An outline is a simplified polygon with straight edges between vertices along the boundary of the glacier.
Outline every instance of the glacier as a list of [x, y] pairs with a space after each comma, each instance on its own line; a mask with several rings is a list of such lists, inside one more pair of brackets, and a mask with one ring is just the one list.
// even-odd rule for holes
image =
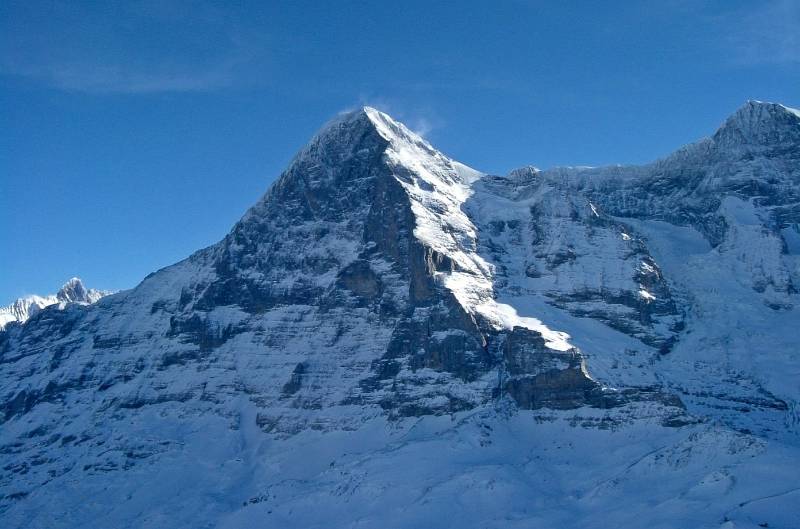
[[366, 106], [328, 122], [223, 240], [145, 278], [137, 287], [85, 304], [46, 307], [0, 331], [0, 515], [6, 528], [476, 527], [794, 528], [800, 518], [800, 358], [795, 331], [800, 319], [800, 113], [782, 105], [749, 100], [712, 135], [648, 165], [515, 170], [504, 176], [483, 173], [451, 159], [386, 114]]

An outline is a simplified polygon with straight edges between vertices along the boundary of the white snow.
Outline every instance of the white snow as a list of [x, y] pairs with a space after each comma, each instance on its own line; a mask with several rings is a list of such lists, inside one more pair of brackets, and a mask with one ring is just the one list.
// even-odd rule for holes
[[639, 293], [640, 296], [644, 299], [648, 301], [652, 301], [656, 299], [654, 295], [649, 292], [645, 289], [644, 288], [640, 288]]
[[799, 118], [800, 118], [800, 110], [783, 105], [778, 105], [780, 106], [785, 110], [790, 113], [793, 114]]
[[408, 194], [416, 217], [415, 236], [428, 247], [450, 258], [456, 265], [456, 271], [438, 273], [440, 279], [469, 314], [479, 314], [498, 328], [523, 327], [541, 333], [548, 348], [559, 351], [572, 350], [568, 333], [553, 330], [535, 317], [520, 316], [514, 307], [496, 301], [493, 286], [493, 267], [475, 251], [477, 247], [477, 230], [462, 207], [473, 193], [471, 186], [480, 180], [483, 174], [460, 163], [452, 161], [431, 147], [426, 141], [383, 113], [371, 108], [365, 110], [379, 132], [390, 144], [385, 155], [390, 164], [404, 169], [397, 178]]

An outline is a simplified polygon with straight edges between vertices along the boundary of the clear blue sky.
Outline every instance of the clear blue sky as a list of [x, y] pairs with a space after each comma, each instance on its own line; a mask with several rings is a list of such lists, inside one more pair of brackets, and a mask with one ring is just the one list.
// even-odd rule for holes
[[249, 205], [255, 202], [317, 128], [339, 111], [366, 103], [381, 108], [424, 134], [445, 153], [483, 171], [504, 174], [516, 166], [593, 165], [646, 162], [709, 133], [748, 98], [800, 106], [800, 0], [735, 1], [585, 2], [508, 1], [462, 2], [176, 2], [165, 0], [106, 2], [51, 2], [4, 0], [0, 10], [0, 305], [22, 294], [51, 292], [74, 274], [93, 287], [116, 289], [134, 287], [144, 276], [222, 238]]

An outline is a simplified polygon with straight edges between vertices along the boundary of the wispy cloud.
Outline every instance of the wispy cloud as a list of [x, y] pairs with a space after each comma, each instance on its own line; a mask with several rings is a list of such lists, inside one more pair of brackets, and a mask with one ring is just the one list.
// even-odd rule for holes
[[263, 43], [246, 32], [228, 12], [220, 12], [213, 5], [200, 2], [189, 4], [165, 0], [161, 2], [108, 2], [89, 7], [85, 4], [32, 2], [8, 5], [4, 10], [0, 24], [0, 74], [34, 80], [59, 89], [93, 93], [140, 93], [206, 91], [228, 87], [248, 79], [247, 72], [259, 68], [263, 71], [268, 61]]
[[750, 4], [747, 8], [741, 8], [727, 14], [719, 19], [719, 27], [725, 34], [724, 45], [734, 53], [729, 55], [732, 61], [742, 64], [759, 64], [800, 63], [800, 0], [768, 0], [763, 2]]
[[124, 64], [96, 63], [89, 61], [62, 63], [44, 63], [36, 65], [26, 65], [14, 68], [3, 68], [6, 73], [38, 80], [59, 89], [91, 93], [123, 93], [138, 94], [162, 92], [184, 92], [213, 90], [230, 86], [234, 81], [231, 68], [225, 64], [213, 65], [206, 68], [165, 71], [147, 68], [141, 69]]

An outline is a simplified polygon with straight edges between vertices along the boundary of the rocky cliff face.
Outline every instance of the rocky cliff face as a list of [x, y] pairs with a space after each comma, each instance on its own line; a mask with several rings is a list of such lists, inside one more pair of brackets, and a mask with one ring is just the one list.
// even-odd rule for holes
[[[800, 115], [780, 105], [751, 102], [734, 114], [715, 135], [648, 166], [592, 169], [518, 170], [505, 177], [484, 175], [450, 159], [385, 114], [366, 107], [329, 123], [298, 155], [266, 195], [244, 215], [224, 240], [146, 278], [137, 288], [106, 297], [91, 306], [68, 304], [0, 332], [1, 510], [13, 526], [311, 526], [335, 519], [342, 526], [379, 517], [399, 501], [387, 491], [428, 491], [401, 501], [397, 527], [423, 516], [436, 525], [437, 515], [426, 506], [466, 495], [480, 483], [504, 483], [499, 503], [472, 506], [462, 525], [490, 525], [509, 515], [527, 526], [535, 520], [522, 497], [548, 490], [523, 476], [541, 471], [566, 472], [565, 460], [546, 454], [548, 442], [566, 451], [623, 444], [616, 454], [593, 456], [585, 485], [562, 485], [574, 508], [546, 521], [590, 526], [593, 512], [624, 523], [620, 499], [636, 489], [642, 464], [657, 468], [676, 495], [713, 480], [709, 519], [750, 519], [743, 505], [760, 494], [754, 481], [730, 470], [757, 456], [759, 469], [775, 469], [798, 456], [798, 360], [792, 329], [800, 319], [795, 288], [800, 278]], [[385, 469], [425, 464], [441, 473], [386, 481]], [[180, 490], [189, 495], [177, 510], [167, 511], [154, 498]], [[509, 476], [514, 452], [527, 453], [522, 474]], [[724, 461], [710, 461], [699, 446], [729, 454]], [[345, 497], [361, 503], [357, 510], [339, 511]], [[474, 442], [477, 453], [451, 457]]]

